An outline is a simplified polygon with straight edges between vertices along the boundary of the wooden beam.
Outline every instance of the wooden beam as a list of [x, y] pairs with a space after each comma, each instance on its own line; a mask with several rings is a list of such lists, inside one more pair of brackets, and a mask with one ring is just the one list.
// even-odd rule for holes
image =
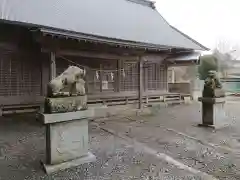
[[[120, 59], [131, 60], [136, 60], [139, 58], [136, 56], [129, 56], [121, 55], [106, 53], [102, 53], [94, 51], [90, 51], [70, 50], [57, 50], [56, 53], [56, 55], [61, 56], [69, 56], [84, 57], [89, 58], [106, 59], [112, 59], [116, 60]], [[51, 50], [46, 49], [42, 49], [42, 52], [48, 52]]]
[[50, 76], [51, 80], [55, 78], [56, 76], [56, 56], [54, 52], [51, 52], [50, 55], [51, 55], [50, 60]]
[[14, 45], [17, 43], [11, 42], [13, 43], [9, 42], [0, 42], [0, 48], [5, 50], [12, 51], [17, 51], [18, 49], [17, 45]]
[[46, 95], [47, 91], [47, 84], [49, 83], [50, 79], [50, 72], [49, 59], [47, 59], [43, 58], [41, 62], [42, 63], [41, 70], [41, 75], [42, 91], [41, 95], [44, 96]]
[[199, 63], [198, 62], [194, 61], [186, 61], [188, 62], [184, 61], [176, 61], [178, 62], [168, 63], [169, 68], [170, 67], [179, 66], [195, 66]]
[[156, 63], [160, 63], [161, 64], [165, 61], [168, 56], [167, 54], [158, 54], [152, 55], [154, 54], [150, 54], [142, 56], [143, 61], [147, 62]]
[[143, 102], [143, 98], [142, 100], [143, 96], [143, 58], [141, 57], [139, 57], [139, 109], [142, 109]]
[[17, 105], [21, 105], [36, 104], [44, 102], [44, 96], [28, 95], [24, 95], [22, 96], [0, 96], [0, 99], [1, 105], [6, 106]]

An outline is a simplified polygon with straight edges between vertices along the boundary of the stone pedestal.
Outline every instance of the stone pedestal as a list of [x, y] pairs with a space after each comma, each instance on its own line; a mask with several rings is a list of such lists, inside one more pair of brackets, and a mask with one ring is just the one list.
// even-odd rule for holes
[[81, 96], [77, 96], [63, 97], [45, 98], [44, 113], [50, 114], [57, 113], [73, 112], [82, 110], [86, 110], [87, 108], [87, 96], [85, 95]]
[[47, 174], [49, 174], [57, 171], [76, 166], [86, 163], [92, 162], [96, 160], [95, 156], [88, 151], [88, 119], [94, 116], [94, 110], [83, 110], [85, 111], [80, 111], [64, 113], [48, 114], [41, 114], [41, 119], [43, 123], [46, 127], [46, 162], [42, 163]]
[[225, 98], [206, 98], [202, 97], [198, 99], [201, 103], [202, 101], [202, 123], [198, 126], [211, 127], [217, 129], [227, 126], [227, 120], [224, 107], [225, 103]]

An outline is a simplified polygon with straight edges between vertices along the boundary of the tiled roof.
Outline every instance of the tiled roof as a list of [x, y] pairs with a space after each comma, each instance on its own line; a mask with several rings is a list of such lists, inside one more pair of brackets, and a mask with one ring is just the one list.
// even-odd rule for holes
[[190, 38], [185, 36], [181, 33], [169, 25], [154, 7], [154, 3], [147, 0], [0, 0], [1, 19], [4, 20], [29, 24], [35, 26], [55, 29], [60, 31], [91, 35], [93, 37], [99, 37], [129, 42], [141, 43], [150, 46], [161, 46], [181, 48], [189, 49], [206, 50], [206, 48]]

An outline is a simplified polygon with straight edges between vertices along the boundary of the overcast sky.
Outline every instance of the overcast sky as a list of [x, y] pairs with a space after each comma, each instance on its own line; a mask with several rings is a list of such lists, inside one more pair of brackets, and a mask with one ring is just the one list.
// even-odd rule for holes
[[238, 43], [240, 45], [240, 0], [155, 0], [157, 9], [162, 15], [169, 23], [204, 45], [210, 48], [214, 48], [217, 41], [222, 39], [231, 43], [234, 44]]

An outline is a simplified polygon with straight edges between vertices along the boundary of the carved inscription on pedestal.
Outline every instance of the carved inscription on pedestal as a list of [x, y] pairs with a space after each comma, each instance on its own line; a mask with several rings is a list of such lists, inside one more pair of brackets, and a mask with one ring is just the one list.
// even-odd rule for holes
[[83, 136], [79, 137], [78, 135], [79, 134], [75, 132], [79, 130], [79, 128], [75, 127], [71, 129], [71, 131], [68, 130], [70, 129], [64, 130], [59, 130], [58, 135], [59, 133], [59, 143], [57, 149], [57, 150], [61, 156], [61, 154], [67, 154], [65, 153], [71, 154], [75, 154], [78, 150], [83, 148], [84, 146], [84, 138]]
[[67, 122], [59, 124], [55, 124], [52, 128], [52, 132], [51, 134], [52, 138], [51, 143], [51, 155], [52, 161], [53, 163], [57, 163], [77, 158], [87, 154], [88, 152], [88, 124], [87, 120], [83, 120], [81, 121], [77, 121], [69, 123]]

